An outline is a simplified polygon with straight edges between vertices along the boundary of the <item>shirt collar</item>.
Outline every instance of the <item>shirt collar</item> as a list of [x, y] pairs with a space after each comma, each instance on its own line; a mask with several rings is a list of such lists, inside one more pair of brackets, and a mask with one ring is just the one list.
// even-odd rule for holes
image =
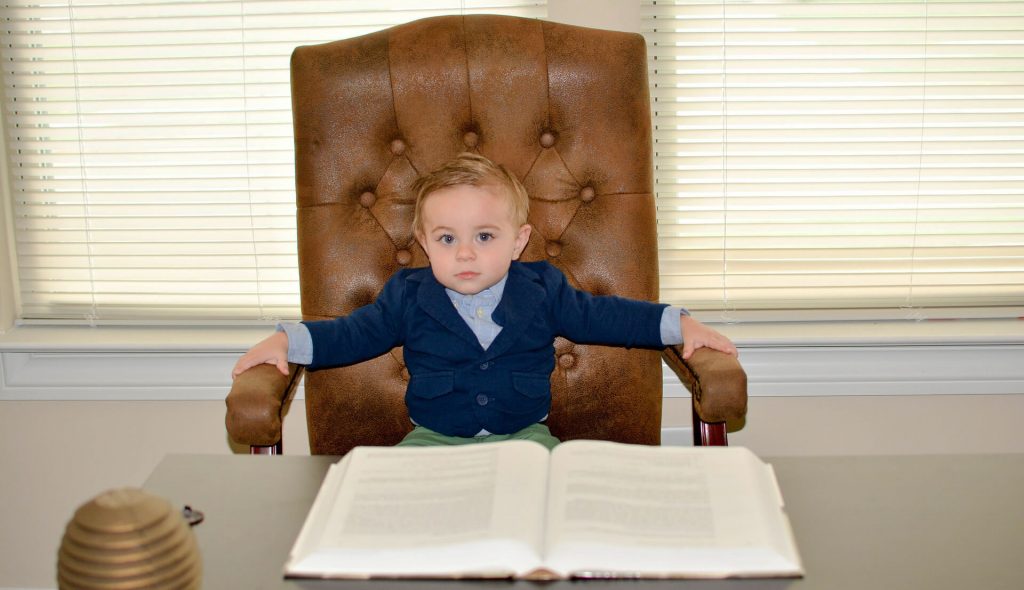
[[469, 295], [461, 294], [445, 287], [445, 291], [455, 305], [486, 301], [490, 306], [496, 306], [501, 300], [508, 277], [508, 272], [497, 283], [486, 289], [476, 294]]

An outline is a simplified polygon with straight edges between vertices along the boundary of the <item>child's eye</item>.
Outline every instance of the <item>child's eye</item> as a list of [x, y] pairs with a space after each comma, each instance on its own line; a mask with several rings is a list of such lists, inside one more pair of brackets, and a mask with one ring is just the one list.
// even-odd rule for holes
[[486, 242], [492, 240], [495, 236], [491, 233], [487, 232], [483, 232], [478, 235], [478, 240], [482, 242]]
[[454, 243], [455, 239], [453, 235], [449, 234], [443, 234], [438, 237], [438, 241], [444, 244], [450, 244]]

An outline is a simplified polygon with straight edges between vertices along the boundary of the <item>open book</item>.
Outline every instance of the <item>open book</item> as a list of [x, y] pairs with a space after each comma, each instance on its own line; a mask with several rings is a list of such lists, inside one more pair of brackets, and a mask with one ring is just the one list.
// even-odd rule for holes
[[286, 577], [345, 578], [402, 577], [431, 578], [506, 577], [541, 579], [601, 577], [794, 577], [802, 575], [802, 568], [772, 469], [744, 447], [652, 447], [593, 441], [570, 441], [550, 451], [532, 441], [509, 441], [468, 446], [407, 448], [359, 447], [331, 466], [284, 567]]

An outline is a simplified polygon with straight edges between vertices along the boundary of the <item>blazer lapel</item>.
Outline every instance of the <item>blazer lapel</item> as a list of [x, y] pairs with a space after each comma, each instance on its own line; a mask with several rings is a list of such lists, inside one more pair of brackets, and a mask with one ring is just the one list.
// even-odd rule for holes
[[468, 325], [459, 315], [443, 286], [433, 276], [427, 268], [425, 276], [420, 277], [421, 284], [417, 294], [417, 304], [431, 317], [448, 330], [482, 351], [479, 341]]
[[488, 357], [496, 357], [510, 348], [530, 326], [532, 318], [543, 309], [542, 303], [546, 296], [544, 288], [539, 284], [539, 277], [531, 270], [513, 261], [502, 298], [492, 317], [496, 323], [502, 326], [502, 330], [487, 350]]

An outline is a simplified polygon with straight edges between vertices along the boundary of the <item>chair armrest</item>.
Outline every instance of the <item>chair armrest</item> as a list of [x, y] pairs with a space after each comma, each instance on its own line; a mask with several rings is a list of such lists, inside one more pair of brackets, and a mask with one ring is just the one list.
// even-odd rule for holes
[[275, 445], [281, 441], [283, 412], [295, 391], [305, 368], [301, 365], [289, 364], [289, 376], [282, 375], [274, 365], [264, 364], [250, 368], [235, 378], [226, 399], [227, 410], [225, 421], [229, 435], [236, 443], [259, 446]]
[[697, 349], [688, 361], [683, 359], [683, 345], [677, 345], [664, 348], [663, 357], [692, 395], [694, 410], [701, 420], [708, 423], [729, 422], [741, 419], [745, 416], [747, 407], [747, 377], [737, 357], [708, 348]]

